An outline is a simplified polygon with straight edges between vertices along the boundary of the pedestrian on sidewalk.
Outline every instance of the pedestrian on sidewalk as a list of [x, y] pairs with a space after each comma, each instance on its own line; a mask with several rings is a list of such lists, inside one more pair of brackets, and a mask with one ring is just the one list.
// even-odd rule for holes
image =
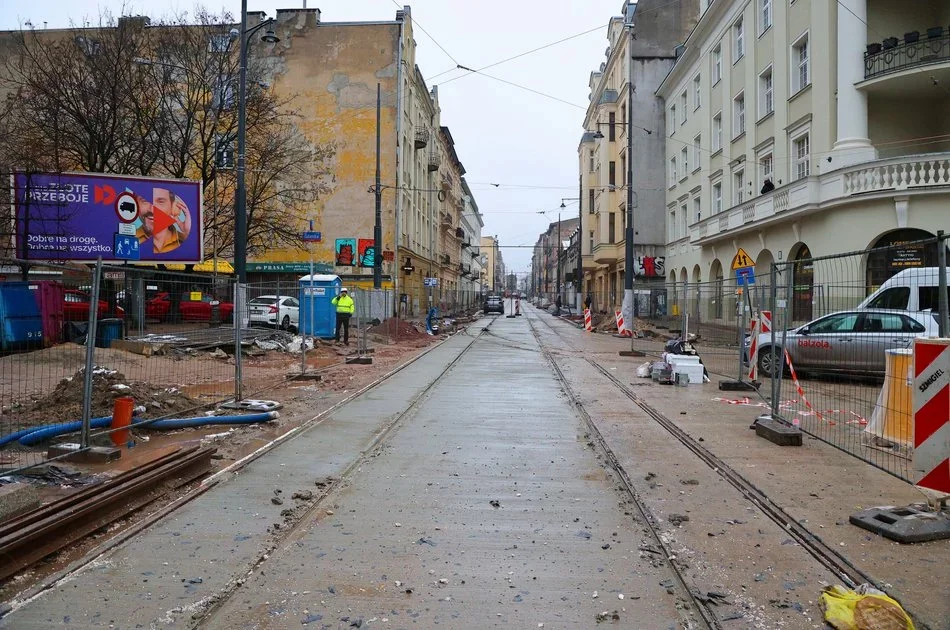
[[331, 302], [336, 308], [336, 327], [335, 342], [339, 344], [341, 327], [343, 328], [344, 337], [344, 345], [348, 346], [349, 328], [349, 322], [351, 317], [355, 310], [355, 304], [353, 299], [349, 296], [347, 288], [343, 287], [339, 295], [333, 298]]
[[591, 309], [592, 301], [592, 297], [590, 293], [588, 293], [585, 299], [584, 304], [586, 309], [589, 310]]

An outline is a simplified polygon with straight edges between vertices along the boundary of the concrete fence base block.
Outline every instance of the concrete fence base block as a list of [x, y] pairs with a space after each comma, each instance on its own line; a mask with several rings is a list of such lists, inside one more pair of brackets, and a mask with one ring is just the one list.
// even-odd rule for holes
[[373, 362], [373, 358], [366, 356], [356, 356], [354, 357], [348, 357], [344, 360], [346, 364], [350, 364], [371, 365]]
[[852, 514], [849, 519], [850, 523], [856, 526], [873, 532], [900, 543], [910, 543], [934, 541], [950, 538], [950, 514], [944, 511], [930, 511], [923, 503], [902, 507], [888, 506], [874, 507]]
[[719, 383], [719, 391], [756, 391], [759, 385], [759, 383], [736, 380], [721, 380]]
[[646, 355], [644, 352], [636, 350], [630, 350], [626, 351], [621, 351], [617, 354], [622, 357], [645, 357]]
[[790, 426], [776, 420], [767, 415], [756, 418], [754, 425], [756, 435], [765, 439], [779, 446], [801, 446], [803, 442], [802, 434], [801, 430], [796, 427]]
[[50, 460], [55, 457], [66, 456], [62, 458], [69, 461], [88, 463], [105, 463], [121, 458], [121, 450], [113, 447], [92, 447], [82, 452], [79, 444], [71, 443], [63, 443], [50, 446], [48, 450], [47, 456]]

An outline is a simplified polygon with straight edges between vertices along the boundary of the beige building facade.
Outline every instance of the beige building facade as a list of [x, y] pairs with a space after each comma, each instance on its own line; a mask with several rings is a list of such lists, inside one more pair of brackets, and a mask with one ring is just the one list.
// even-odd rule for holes
[[[575, 298], [578, 309], [584, 295], [590, 294], [597, 310], [609, 310], [620, 306], [624, 296], [626, 225], [631, 213], [633, 218], [634, 284], [638, 286], [662, 282], [665, 277], [664, 169], [655, 157], [665, 151], [663, 106], [655, 91], [673, 65], [676, 42], [685, 38], [695, 22], [698, 11], [698, 0], [688, 0], [669, 6], [658, 0], [642, 0], [638, 3], [623, 2], [621, 16], [611, 18], [607, 31], [608, 45], [603, 63], [589, 76], [590, 102], [583, 123], [585, 131], [579, 144], [580, 241], [583, 273], [582, 290]], [[628, 186], [632, 188], [633, 209], [628, 214]]]
[[[752, 258], [757, 277], [767, 277], [772, 261], [796, 261], [928, 237], [950, 226], [950, 92], [950, 4], [935, 1], [896, 3], [885, 0], [741, 0], [709, 3], [657, 93], [665, 101], [666, 275], [674, 289], [701, 282], [718, 286], [720, 306], [736, 289], [729, 263], [740, 247]], [[793, 281], [804, 297], [795, 309], [794, 320], [810, 320], [812, 287], [832, 279], [815, 277], [809, 265], [802, 265]], [[870, 291], [897, 270], [894, 266], [872, 267], [862, 264], [847, 281], [862, 282]]]

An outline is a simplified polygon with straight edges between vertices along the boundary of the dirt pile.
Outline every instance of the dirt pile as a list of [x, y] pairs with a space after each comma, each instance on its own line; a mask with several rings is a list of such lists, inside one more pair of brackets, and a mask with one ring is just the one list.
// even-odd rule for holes
[[[142, 382], [129, 381], [123, 374], [115, 370], [96, 366], [93, 371], [92, 404], [92, 417], [111, 416], [115, 399], [121, 397], [133, 397], [136, 406], [144, 406], [143, 417], [156, 417], [192, 409], [202, 404], [176, 388], [155, 386]], [[17, 414], [17, 424], [27, 426], [79, 420], [82, 413], [84, 368], [72, 376], [62, 380], [51, 393], [35, 402], [32, 406]]]
[[391, 318], [378, 325], [370, 327], [367, 332], [371, 334], [390, 338], [394, 340], [416, 340], [428, 337], [426, 333], [420, 330], [414, 325], [406, 320], [394, 318]]

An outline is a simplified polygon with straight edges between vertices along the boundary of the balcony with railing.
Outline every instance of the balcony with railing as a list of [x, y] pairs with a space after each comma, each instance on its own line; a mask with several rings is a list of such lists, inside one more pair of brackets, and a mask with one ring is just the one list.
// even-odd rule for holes
[[428, 165], [427, 169], [429, 173], [430, 172], [438, 171], [441, 165], [441, 157], [437, 151], [432, 151], [428, 157]]
[[430, 133], [428, 129], [424, 128], [416, 129], [414, 143], [414, 147], [417, 149], [421, 149], [427, 146], [430, 138]]
[[950, 194], [950, 152], [901, 157], [859, 164], [823, 174], [803, 178], [690, 225], [690, 242], [695, 245], [712, 244], [746, 232], [760, 230], [764, 225], [779, 221], [792, 220], [812, 212], [829, 210], [837, 206], [854, 202], [856, 198], [901, 194], [928, 193], [940, 188]]
[[904, 34], [904, 38], [900, 40], [896, 37], [889, 37], [880, 42], [868, 44], [864, 55], [865, 79], [871, 79], [909, 69], [943, 63], [950, 63], [950, 31], [942, 27], [936, 26], [929, 29], [923, 34], [917, 31]]
[[613, 264], [620, 261], [624, 256], [623, 241], [614, 243], [599, 243], [595, 245], [592, 256], [595, 263], [600, 264]]

